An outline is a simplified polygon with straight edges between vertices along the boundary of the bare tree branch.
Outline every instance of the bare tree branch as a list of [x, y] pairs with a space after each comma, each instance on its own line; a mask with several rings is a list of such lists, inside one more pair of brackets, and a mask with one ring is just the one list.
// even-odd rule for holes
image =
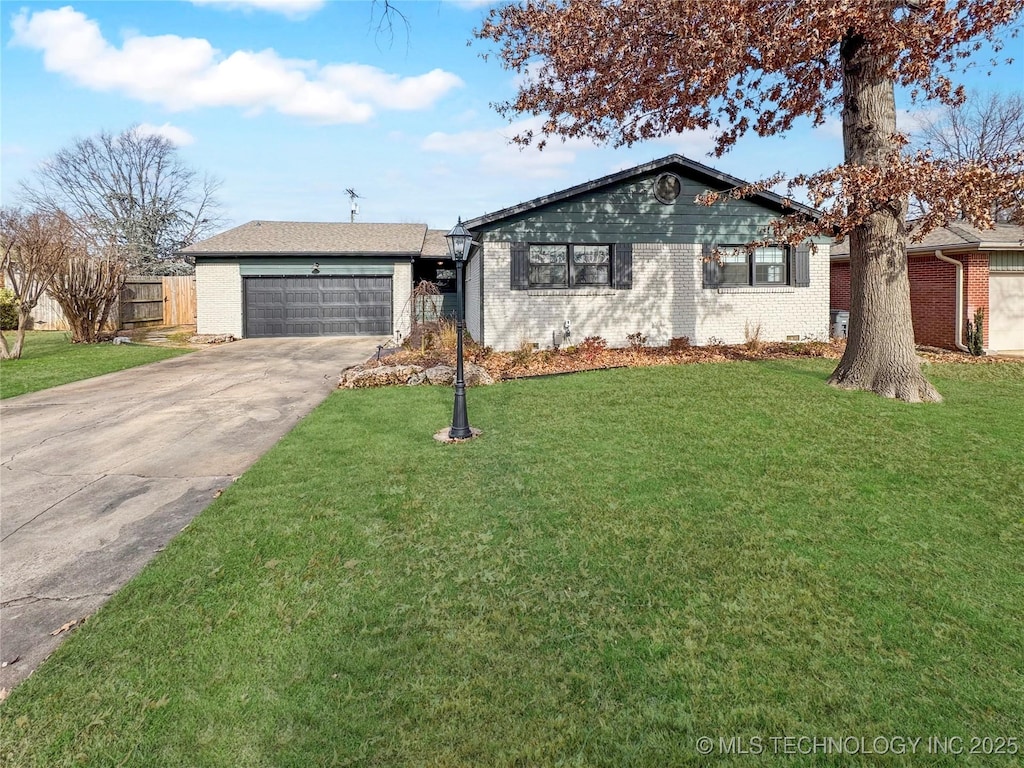
[[51, 285], [56, 275], [66, 263], [73, 249], [75, 236], [73, 222], [61, 210], [55, 213], [34, 211], [28, 213], [16, 208], [0, 209], [0, 249], [3, 271], [17, 303], [18, 323], [14, 345], [10, 346], [0, 330], [0, 359], [20, 358], [32, 311], [42, 295]]
[[[961, 106], [946, 106], [936, 115], [925, 115], [920, 118], [919, 127], [912, 137], [911, 146], [918, 150], [930, 153], [934, 158], [960, 164], [976, 163], [992, 167], [1004, 166], [1008, 173], [1024, 174], [1024, 94], [1018, 92], [1009, 94], [993, 93], [987, 95], [972, 93]], [[991, 206], [992, 214], [996, 221], [1024, 221], [1024, 190], [1011, 190], [1005, 198], [993, 202]], [[916, 217], [925, 215], [935, 207], [915, 196], [911, 201], [911, 215]]]
[[178, 157], [176, 147], [166, 138], [141, 132], [136, 125], [117, 135], [106, 132], [75, 142], [60, 150], [41, 167], [33, 180], [22, 184], [23, 196], [32, 206], [46, 212], [66, 211], [76, 222], [85, 236], [109, 240], [124, 248], [131, 269], [140, 274], [161, 274], [190, 271], [191, 267], [177, 256], [178, 251], [216, 229], [220, 222], [216, 193], [221, 183], [208, 176], [201, 176]]

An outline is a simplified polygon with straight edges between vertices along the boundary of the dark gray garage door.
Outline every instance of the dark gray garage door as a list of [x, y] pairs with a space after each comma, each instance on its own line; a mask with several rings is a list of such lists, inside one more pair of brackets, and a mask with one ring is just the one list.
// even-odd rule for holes
[[392, 277], [307, 276], [303, 277], [244, 277], [245, 337], [350, 335], [389, 335], [392, 331]]

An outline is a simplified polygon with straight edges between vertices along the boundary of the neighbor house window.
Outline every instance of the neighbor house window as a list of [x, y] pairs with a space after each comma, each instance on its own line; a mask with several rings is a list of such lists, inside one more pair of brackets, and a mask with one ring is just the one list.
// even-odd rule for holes
[[789, 281], [789, 249], [784, 246], [776, 246], [760, 247], [749, 253], [743, 246], [721, 246], [720, 251], [720, 271], [718, 284], [722, 286], [777, 285], [787, 285]]
[[610, 282], [611, 245], [549, 244], [530, 244], [528, 253], [529, 287], [538, 287], [608, 286]]

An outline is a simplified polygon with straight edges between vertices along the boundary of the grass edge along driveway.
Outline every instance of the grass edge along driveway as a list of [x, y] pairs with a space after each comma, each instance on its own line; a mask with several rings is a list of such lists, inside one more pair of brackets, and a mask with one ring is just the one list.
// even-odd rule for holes
[[0, 400], [57, 386], [178, 356], [193, 351], [189, 349], [131, 344], [115, 345], [111, 343], [87, 344], [71, 344], [68, 333], [57, 331], [28, 331], [22, 357], [17, 360], [0, 360]]
[[[465, 445], [440, 445], [430, 437], [450, 417], [450, 389], [410, 388], [337, 392], [242, 477], [0, 707], [0, 757], [5, 765], [555, 765], [748, 765], [750, 755], [722, 754], [722, 746], [771, 745], [771, 737], [863, 738], [869, 746], [894, 737], [921, 738], [916, 751], [885, 756], [886, 765], [1018, 765], [1024, 715], [1022, 568], [1024, 543], [1024, 365], [932, 366], [929, 373], [947, 400], [941, 405], [913, 406], [826, 387], [831, 361], [795, 361], [622, 370], [503, 384], [470, 392], [469, 418], [485, 435]], [[786, 765], [877, 764], [880, 754], [786, 754]], [[984, 754], [925, 755], [929, 737], [980, 741]], [[711, 757], [697, 752], [700, 737], [712, 738]]]

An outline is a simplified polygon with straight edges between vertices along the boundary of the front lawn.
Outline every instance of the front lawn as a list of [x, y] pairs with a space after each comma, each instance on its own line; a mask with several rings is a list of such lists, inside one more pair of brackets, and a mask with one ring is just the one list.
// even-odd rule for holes
[[[46, 389], [54, 386], [113, 372], [184, 354], [191, 350], [133, 344], [115, 345], [111, 343], [89, 344], [71, 344], [68, 333], [56, 331], [29, 331], [26, 335], [22, 358], [15, 360], [0, 360], [0, 399]], [[13, 344], [14, 332], [7, 333], [9, 341]]]
[[[338, 391], [244, 475], [0, 707], [0, 761], [9, 766], [114, 765], [151, 766], [716, 766], [761, 764], [736, 750], [757, 748], [784, 765], [1018, 765], [1024, 743], [1024, 365], [930, 366], [929, 374], [946, 399], [941, 405], [913, 406], [824, 386], [834, 361], [803, 360], [619, 370], [505, 384], [469, 391], [469, 420], [484, 436], [463, 445], [439, 445], [430, 436], [451, 418], [451, 389], [436, 387]], [[781, 755], [813, 744], [797, 738], [833, 739], [831, 753]], [[922, 739], [893, 755], [899, 737]], [[836, 745], [875, 754], [835, 754]], [[939, 744], [963, 754], [930, 755]]]

